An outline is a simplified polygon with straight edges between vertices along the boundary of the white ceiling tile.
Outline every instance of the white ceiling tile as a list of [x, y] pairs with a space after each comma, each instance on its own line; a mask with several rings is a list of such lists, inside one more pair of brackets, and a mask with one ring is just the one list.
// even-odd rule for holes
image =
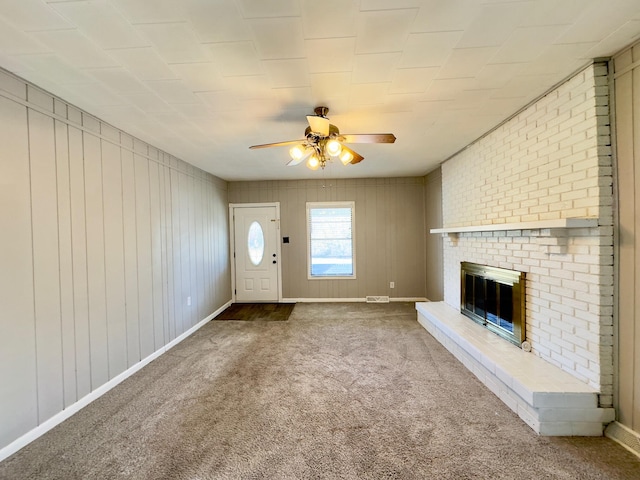
[[127, 103], [125, 100], [100, 83], [96, 82], [90, 83], [81, 83], [73, 85], [73, 91], [76, 96], [81, 98], [79, 106], [88, 110], [92, 110], [90, 106], [107, 106], [122, 105]]
[[117, 66], [115, 60], [95, 45], [85, 36], [77, 30], [69, 30], [47, 31], [33, 33], [34, 37], [51, 48], [72, 65], [79, 68], [95, 68]]
[[137, 94], [125, 94], [121, 95], [123, 99], [136, 106], [146, 113], [169, 112], [173, 111], [173, 108], [169, 106], [166, 102], [154, 93], [150, 92], [149, 93]]
[[557, 74], [568, 71], [573, 72], [581, 66], [585, 65], [588, 61], [587, 52], [597, 45], [597, 41], [588, 43], [557, 44], [549, 46], [539, 58], [531, 62], [521, 64], [520, 73], [525, 74]]
[[236, 98], [230, 95], [225, 91], [221, 91], [217, 92], [201, 92], [196, 94], [198, 98], [205, 102], [211, 111], [216, 112], [235, 110], [239, 110], [239, 104], [236, 99]]
[[184, 8], [187, 10], [189, 19], [194, 30], [200, 41], [205, 42], [227, 42], [251, 40], [252, 36], [248, 22], [243, 19], [234, 0], [218, 0], [215, 2], [204, 1], [192, 2], [187, 3]]
[[356, 32], [356, 17], [358, 13], [358, 2], [354, 0], [324, 0], [320, 2], [316, 0], [302, 0], [301, 7], [305, 38], [309, 39], [316, 38], [325, 38], [348, 37], [355, 36]]
[[362, 105], [383, 104], [390, 87], [390, 83], [370, 83], [359, 85], [352, 89], [350, 96], [350, 103], [354, 105]]
[[253, 42], [233, 42], [207, 45], [212, 53], [212, 58], [218, 66], [220, 73], [224, 76], [255, 75], [263, 73], [263, 71], [255, 48]]
[[25, 31], [31, 31], [54, 30], [72, 28], [73, 26], [40, 0], [0, 0], [0, 16], [13, 25], [18, 29]]
[[317, 39], [305, 40], [306, 54], [308, 59], [309, 69], [311, 73], [326, 73], [351, 71], [354, 66], [355, 37], [347, 38]]
[[149, 89], [145, 86], [135, 77], [125, 69], [121, 67], [113, 67], [115, 68], [94, 69], [86, 70], [86, 73], [110, 88], [112, 90], [117, 93], [123, 94], [140, 93], [148, 93]]
[[640, 18], [635, 20], [631, 20], [627, 22], [622, 26], [606, 37], [586, 53], [587, 56], [594, 58], [611, 56], [619, 50], [619, 45], [630, 45], [640, 39]]
[[474, 78], [455, 78], [453, 79], [437, 79], [433, 80], [423, 98], [424, 101], [437, 100], [455, 100], [459, 92], [475, 88], [476, 86]]
[[334, 73], [326, 73], [310, 74], [311, 84], [312, 96], [319, 99], [328, 98], [336, 96], [344, 96], [348, 97], [351, 86], [351, 72], [338, 72]]
[[0, 16], [0, 52], [9, 55], [34, 54], [51, 52], [51, 49], [28, 34], [23, 32], [4, 20]]
[[389, 82], [392, 80], [394, 71], [400, 62], [401, 56], [400, 52], [392, 53], [363, 54], [355, 56], [355, 62], [352, 79], [353, 83], [359, 84], [372, 83]]
[[500, 46], [511, 34], [530, 10], [532, 6], [532, 2], [520, 2], [516, 3], [501, 3], [484, 5], [479, 13], [466, 30], [457, 46], [459, 48], [485, 47], [488, 46]]
[[498, 47], [482, 47], [478, 48], [457, 48], [452, 51], [452, 54], [440, 70], [437, 78], [452, 78], [475, 77], [484, 66], [489, 63], [498, 50]]
[[81, 83], [88, 83], [93, 80], [80, 70], [74, 68], [67, 62], [55, 54], [45, 54], [41, 55], [25, 55], [12, 57], [15, 62], [19, 63], [22, 67], [13, 71], [21, 73], [32, 71], [37, 72], [41, 75], [49, 78], [48, 83], [52, 82], [63, 85]]
[[240, 96], [244, 99], [259, 99], [271, 96], [271, 87], [269, 79], [266, 75], [242, 75], [244, 76], [232, 77], [225, 77], [226, 87], [230, 94]]
[[131, 23], [138, 24], [138, 23], [173, 22], [185, 21], [188, 17], [185, 10], [183, 1], [167, 0], [109, 0]]
[[424, 0], [395, 0], [391, 2], [387, 0], [361, 0], [360, 11], [382, 10], [403, 9], [420, 7], [424, 4]]
[[224, 89], [226, 86], [226, 82], [223, 78], [214, 62], [208, 62], [206, 63], [192, 63], [174, 64], [170, 67], [185, 83], [193, 92], [204, 91], [215, 91]]
[[137, 47], [146, 46], [150, 43], [141, 37], [130, 23], [125, 20], [120, 13], [104, 0], [98, 0], [89, 2], [68, 2], [51, 4], [52, 8], [75, 25], [98, 46], [105, 49], [114, 48]]
[[504, 63], [527, 62], [531, 61], [539, 57], [569, 26], [563, 25], [554, 25], [552, 26], [524, 27], [516, 29], [492, 59], [492, 63]]
[[158, 80], [156, 81], [147, 81], [146, 85], [157, 94], [166, 102], [170, 105], [175, 104], [199, 103], [199, 100], [189, 87], [181, 80]]
[[640, 6], [637, 0], [632, 1], [619, 1], [614, 8], [609, 2], [605, 1], [594, 2], [580, 14], [576, 16], [573, 26], [566, 31], [562, 36], [558, 38], [557, 43], [582, 43], [602, 40], [623, 23], [629, 20], [631, 16], [639, 10]]
[[570, 25], [574, 23], [582, 11], [584, 11], [591, 7], [594, 3], [602, 0], [537, 0], [535, 4], [535, 8], [530, 9], [526, 16], [521, 19], [519, 26], [524, 26], [565, 25]]
[[277, 17], [296, 16], [300, 16], [299, 3], [297, 0], [271, 0], [267, 2], [263, 0], [238, 0], [239, 7], [245, 19], [254, 18]]
[[303, 57], [305, 52], [303, 35], [302, 22], [299, 17], [288, 17], [286, 18], [274, 18], [256, 19], [250, 21], [251, 27], [255, 37], [258, 54], [261, 59], [278, 59], [299, 58]]
[[401, 67], [422, 67], [439, 66], [443, 65], [462, 36], [463, 31], [454, 31], [452, 32], [414, 33], [409, 35], [403, 51], [401, 62]]
[[489, 64], [484, 66], [475, 76], [476, 81], [475, 83], [477, 88], [484, 89], [496, 89], [502, 87], [512, 78], [522, 70], [523, 63], [502, 63], [500, 64]]
[[184, 23], [168, 23], [166, 24], [153, 24], [137, 25], [137, 30], [150, 41], [154, 44], [159, 55], [168, 63], [185, 63], [204, 62], [212, 60], [208, 49], [201, 45], [194, 31], [189, 28], [188, 24]]
[[168, 66], [164, 60], [149, 46], [144, 48], [133, 48], [110, 50], [109, 53], [138, 78], [143, 80], [175, 79], [176, 75]]
[[408, 36], [411, 25], [417, 13], [417, 9], [404, 9], [400, 10], [373, 11], [361, 13], [358, 18], [358, 35], [356, 45], [356, 53], [362, 54], [371, 53], [394, 52], [400, 52], [403, 48]]
[[411, 32], [439, 32], [462, 31], [469, 27], [481, 10], [481, 7], [476, 0], [425, 0], [418, 13], [414, 21]]
[[395, 70], [392, 83], [390, 89], [390, 93], [424, 93], [438, 73], [440, 69], [439, 67], [426, 67], [424, 68], [419, 68], [399, 69]]
[[543, 74], [541, 75], [525, 75], [515, 76], [500, 89], [495, 91], [492, 98], [518, 98], [520, 97], [531, 98], [543, 93], [549, 85], [552, 85], [557, 80], [557, 76], [553, 74]]
[[288, 60], [270, 60], [262, 62], [270, 80], [270, 83], [273, 88], [286, 87], [295, 87], [310, 86], [309, 69], [306, 59], [292, 59]]

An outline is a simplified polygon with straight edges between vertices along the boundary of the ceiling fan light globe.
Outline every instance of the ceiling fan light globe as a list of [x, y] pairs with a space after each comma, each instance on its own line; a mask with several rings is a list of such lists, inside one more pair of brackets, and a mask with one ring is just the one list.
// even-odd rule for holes
[[326, 143], [326, 151], [330, 156], [334, 157], [340, 155], [340, 154], [342, 150], [342, 145], [337, 140], [334, 139], [330, 140]]
[[309, 158], [307, 162], [307, 167], [312, 170], [316, 170], [320, 167], [320, 162], [316, 154], [315, 154], [310, 157]]
[[305, 147], [302, 145], [296, 145], [289, 150], [290, 157], [294, 160], [301, 160], [303, 157], [305, 153]]
[[349, 164], [353, 159], [354, 158], [352, 154], [348, 151], [344, 150], [340, 155], [340, 158], [341, 162], [345, 165]]

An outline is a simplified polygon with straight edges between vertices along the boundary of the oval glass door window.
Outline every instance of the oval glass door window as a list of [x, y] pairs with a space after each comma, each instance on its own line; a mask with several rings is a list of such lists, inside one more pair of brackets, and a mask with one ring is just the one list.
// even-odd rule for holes
[[264, 234], [261, 225], [257, 221], [251, 222], [248, 232], [247, 244], [248, 246], [248, 252], [250, 260], [254, 266], [258, 266], [262, 261], [264, 254], [265, 245], [264, 244]]

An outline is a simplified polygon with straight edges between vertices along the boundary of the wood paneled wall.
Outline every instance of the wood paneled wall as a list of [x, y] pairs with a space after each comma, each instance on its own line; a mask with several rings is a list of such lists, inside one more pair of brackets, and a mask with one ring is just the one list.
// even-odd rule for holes
[[[425, 287], [424, 177], [408, 178], [308, 180], [290, 181], [229, 182], [229, 202], [237, 203], [281, 202], [281, 236], [288, 236], [291, 243], [282, 245], [282, 289], [284, 298], [363, 298], [368, 295], [385, 295], [398, 298], [425, 298]], [[307, 277], [306, 216], [306, 202], [317, 202], [322, 201], [355, 201], [356, 259], [356, 279], [350, 280], [315, 279], [309, 281]], [[390, 288], [390, 281], [395, 282], [395, 289]]]
[[430, 234], [429, 230], [433, 228], [442, 228], [443, 217], [442, 210], [442, 172], [440, 167], [426, 176], [425, 180], [426, 184], [425, 189], [425, 215], [426, 237], [426, 297], [431, 301], [441, 301], [444, 297], [444, 284], [443, 243], [441, 234]]
[[131, 137], [0, 70], [0, 449], [164, 346], [231, 299], [228, 236], [227, 183]]
[[617, 55], [614, 59], [614, 64], [617, 152], [618, 262], [617, 282], [618, 290], [618, 363], [616, 406], [620, 423], [640, 434], [640, 44]]

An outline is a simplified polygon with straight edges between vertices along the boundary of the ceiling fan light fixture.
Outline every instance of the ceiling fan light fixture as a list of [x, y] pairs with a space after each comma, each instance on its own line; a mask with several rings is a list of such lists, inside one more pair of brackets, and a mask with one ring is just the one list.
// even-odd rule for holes
[[343, 164], [346, 165], [350, 163], [353, 160], [354, 156], [349, 151], [345, 150], [340, 154], [340, 159]]
[[333, 139], [330, 139], [326, 144], [325, 149], [328, 154], [333, 157], [340, 155], [340, 154], [342, 150], [342, 145], [337, 140]]

